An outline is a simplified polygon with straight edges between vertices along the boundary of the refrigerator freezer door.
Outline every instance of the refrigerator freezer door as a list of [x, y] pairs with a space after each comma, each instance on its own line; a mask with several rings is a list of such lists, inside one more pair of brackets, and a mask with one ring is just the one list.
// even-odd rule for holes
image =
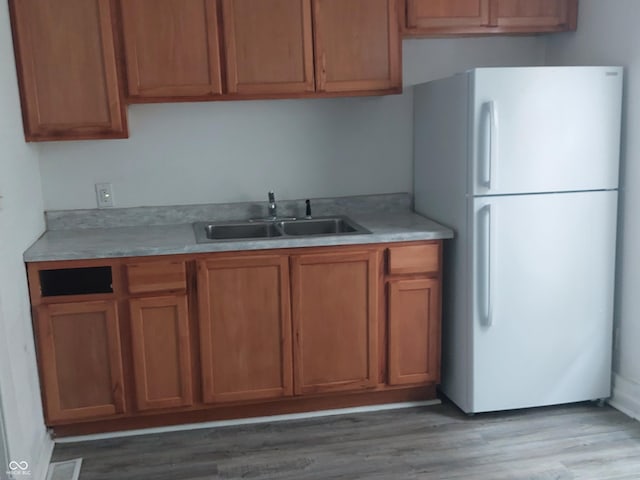
[[489, 197], [470, 200], [473, 211], [473, 293], [470, 306], [473, 312], [472, 377], [471, 412], [481, 412], [565, 403], [609, 397], [610, 391], [614, 269], [616, 226], [617, 191]]
[[621, 67], [529, 67], [525, 68], [498, 68], [478, 69], [471, 72], [472, 98], [472, 148], [470, 194], [475, 195], [496, 195], [501, 194], [616, 189], [618, 185], [618, 174], [623, 71]]

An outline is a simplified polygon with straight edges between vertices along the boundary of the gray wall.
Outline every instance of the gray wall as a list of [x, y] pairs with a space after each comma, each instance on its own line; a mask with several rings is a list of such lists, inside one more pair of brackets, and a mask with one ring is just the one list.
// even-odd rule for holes
[[[112, 182], [116, 206], [127, 207], [136, 206], [262, 200], [269, 189], [274, 189], [280, 198], [298, 198], [412, 191], [412, 94], [409, 88], [404, 95], [361, 98], [197, 103], [130, 106], [129, 111], [131, 139], [118, 141], [63, 142], [38, 145], [46, 210], [89, 208], [96, 207], [94, 183]], [[476, 66], [541, 64], [544, 60], [544, 40], [540, 37], [497, 37], [477, 39], [408, 40], [404, 42], [405, 84], [410, 85], [445, 76]]]
[[581, 64], [592, 65], [596, 64], [621, 65], [626, 66], [625, 91], [625, 123], [623, 128], [620, 217], [616, 311], [617, 340], [614, 356], [615, 371], [614, 394], [614, 404], [640, 419], [640, 349], [637, 344], [640, 337], [640, 248], [640, 217], [637, 210], [640, 202], [640, 100], [640, 31], [636, 22], [640, 16], [640, 2], [636, 0], [581, 0], [578, 33], [549, 37], [547, 56], [549, 64], [572, 65]]
[[47, 456], [52, 444], [46, 435], [42, 413], [32, 334], [30, 308], [22, 253], [44, 230], [42, 196], [37, 151], [35, 147], [24, 142], [15, 68], [8, 14], [7, 2], [0, 2], [0, 197], [0, 256], [0, 387], [10, 460], [28, 461], [34, 478], [46, 470]]

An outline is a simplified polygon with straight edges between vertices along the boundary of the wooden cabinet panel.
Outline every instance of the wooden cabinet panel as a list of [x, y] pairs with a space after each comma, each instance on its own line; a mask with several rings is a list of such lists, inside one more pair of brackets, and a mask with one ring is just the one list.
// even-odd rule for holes
[[439, 282], [437, 279], [412, 279], [410, 280], [394, 280], [389, 283], [389, 338], [388, 343], [389, 385], [415, 384], [440, 381], [440, 310], [441, 306]]
[[128, 264], [126, 266], [129, 293], [136, 294], [186, 289], [186, 270], [184, 261], [161, 261], [159, 262], [144, 262]]
[[435, 273], [439, 272], [440, 266], [440, 242], [436, 242], [428, 244], [411, 245], [392, 247], [388, 249], [388, 274]]
[[121, 5], [128, 80], [128, 96], [133, 97], [182, 97], [216, 95], [222, 93], [218, 24], [218, 9], [216, 0], [121, 0]]
[[237, 401], [287, 396], [292, 394], [291, 323], [289, 292], [289, 270], [286, 256], [268, 255], [228, 257], [199, 261], [198, 266], [198, 282], [200, 317], [201, 356], [204, 397], [205, 402]]
[[497, 0], [497, 25], [507, 27], [539, 27], [543, 28], [548, 27], [552, 28], [564, 26], [575, 29], [575, 24], [572, 28], [569, 24], [576, 18], [577, 1], [572, 0]]
[[376, 384], [378, 288], [378, 276], [379, 254], [374, 251], [341, 252], [292, 256], [292, 295], [294, 340], [294, 373], [296, 394], [318, 393], [372, 387]]
[[401, 47], [398, 18], [398, 10], [396, 0], [313, 0], [317, 90], [326, 92], [368, 91], [401, 89]]
[[408, 36], [443, 36], [522, 33], [539, 33], [576, 30], [578, 0], [405, 0], [404, 4], [403, 33]]
[[40, 306], [37, 313], [38, 354], [46, 405], [47, 418], [49, 422], [97, 417], [112, 416], [125, 411], [123, 374], [121, 359], [121, 349], [116, 305], [114, 301], [59, 304]]
[[490, 0], [406, 0], [406, 22], [408, 28], [429, 28], [436, 29], [439, 27], [454, 27], [485, 26], [489, 24], [489, 6]]
[[191, 358], [189, 335], [189, 321], [186, 295], [143, 298], [130, 300], [131, 330], [136, 392], [136, 403], [138, 410], [184, 406], [192, 404]]
[[105, 138], [123, 138], [127, 136], [125, 115], [120, 99], [110, 0], [10, 0], [12, 19], [26, 139], [30, 141]]
[[227, 86], [230, 93], [269, 94], [311, 92], [315, 91], [314, 74], [311, 5], [311, 0], [262, 0], [258, 2], [254, 0], [223, 0], [223, 12], [225, 37]]

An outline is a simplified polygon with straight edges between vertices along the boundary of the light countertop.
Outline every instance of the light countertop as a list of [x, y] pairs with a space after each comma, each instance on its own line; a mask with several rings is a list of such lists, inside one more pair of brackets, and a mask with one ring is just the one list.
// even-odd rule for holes
[[[315, 216], [345, 215], [369, 230], [371, 234], [345, 234], [298, 237], [292, 236], [274, 238], [218, 241], [209, 243], [196, 243], [193, 221], [226, 221], [254, 216], [262, 212], [264, 205], [252, 203], [220, 204], [165, 207], [141, 207], [122, 209], [47, 212], [48, 229], [24, 254], [24, 262], [71, 260], [204, 253], [211, 252], [348, 245], [446, 239], [453, 238], [454, 232], [446, 227], [411, 211], [411, 196], [401, 193], [312, 200]], [[295, 200], [279, 202], [279, 213], [283, 216], [300, 216], [300, 207], [304, 202]]]

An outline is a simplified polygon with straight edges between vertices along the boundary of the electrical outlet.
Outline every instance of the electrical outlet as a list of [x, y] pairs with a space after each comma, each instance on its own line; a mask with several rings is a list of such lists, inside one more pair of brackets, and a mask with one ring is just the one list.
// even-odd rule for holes
[[110, 208], [114, 207], [112, 184], [108, 183], [99, 183], [95, 185], [97, 200], [97, 204], [98, 208]]

